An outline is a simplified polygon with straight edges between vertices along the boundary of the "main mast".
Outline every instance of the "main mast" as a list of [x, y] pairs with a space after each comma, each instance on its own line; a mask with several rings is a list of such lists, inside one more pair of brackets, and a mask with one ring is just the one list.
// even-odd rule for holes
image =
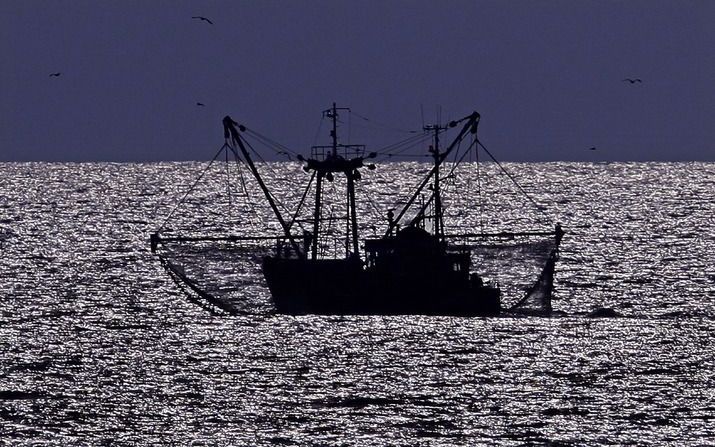
[[[331, 108], [323, 111], [323, 117], [331, 118], [332, 128], [330, 133], [332, 145], [328, 146], [312, 146], [311, 157], [307, 160], [299, 156], [299, 160], [307, 162], [306, 171], [315, 171], [317, 175], [312, 242], [311, 259], [318, 260], [318, 245], [320, 238], [320, 223], [322, 219], [322, 192], [323, 178], [331, 183], [334, 179], [334, 173], [341, 173], [345, 174], [347, 181], [345, 247], [346, 257], [359, 256], [359, 247], [355, 192], [355, 182], [361, 178], [358, 168], [364, 167], [364, 145], [341, 144], [338, 142], [337, 123], [339, 112], [350, 108], [339, 108], [334, 102]], [[366, 158], [372, 158], [375, 154], [371, 154]], [[369, 168], [374, 169], [374, 165], [368, 165]]]
[[[433, 127], [439, 127], [440, 131], [455, 127], [460, 123], [464, 123], [462, 128], [454, 140], [448, 146], [444, 152], [439, 151], [439, 147], [435, 150], [433, 147], [435, 165], [416, 189], [413, 194], [396, 217], [390, 220], [385, 236], [391, 235], [394, 230], [411, 207], [435, 174], [439, 175], [439, 170], [440, 166], [449, 155], [468, 133], [476, 134], [480, 116], [476, 111], [471, 114], [455, 121], [451, 121], [447, 126], [428, 126], [425, 130], [434, 130]], [[437, 191], [439, 191], [439, 181], [434, 181]], [[439, 131], [435, 129], [437, 143]], [[441, 216], [441, 199], [439, 205], [439, 211]], [[442, 225], [440, 224], [440, 231], [442, 231]]]
[[[323, 115], [331, 118], [332, 122], [332, 129], [331, 133], [332, 141], [332, 156], [337, 158], [337, 145], [338, 147], [337, 138], [337, 119], [338, 115], [337, 111], [338, 109], [333, 101], [332, 108], [324, 111]], [[340, 110], [351, 110], [348, 108], [340, 108]]]
[[440, 184], [440, 166], [442, 161], [440, 152], [439, 143], [440, 143], [439, 136], [440, 132], [448, 129], [448, 127], [435, 124], [422, 127], [424, 131], [434, 131], [434, 143], [430, 150], [433, 156], [435, 165], [434, 170], [433, 194], [434, 200], [434, 233], [441, 241], [444, 233], [444, 228], [442, 212], [442, 208]]

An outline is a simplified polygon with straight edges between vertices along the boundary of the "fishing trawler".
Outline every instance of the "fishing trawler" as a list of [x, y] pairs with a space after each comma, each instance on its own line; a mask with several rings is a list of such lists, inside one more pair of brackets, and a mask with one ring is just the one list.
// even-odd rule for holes
[[[549, 309], [558, 249], [563, 233], [559, 225], [552, 231], [486, 233], [482, 232], [449, 233], [445, 224], [441, 183], [444, 177], [453, 177], [454, 167], [446, 175], [442, 172], [445, 162], [469, 135], [472, 140], [471, 147], [479, 143], [476, 137], [480, 116], [477, 111], [444, 125], [436, 124], [422, 127], [431, 137], [430, 154], [432, 166], [396, 216], [392, 209], [387, 212], [383, 235], [361, 240], [355, 191], [365, 169], [374, 171], [377, 152], [366, 152], [364, 145], [342, 144], [338, 137], [338, 115], [348, 109], [333, 105], [322, 114], [331, 121], [331, 145], [313, 146], [309, 157], [297, 156], [310, 180], [296, 209], [301, 209], [307, 196], [313, 196], [313, 214], [300, 234], [295, 231], [297, 217], [287, 220], [254, 161], [243, 135], [248, 129], [227, 116], [223, 121], [226, 154], [230, 153], [249, 168], [283, 233], [271, 236], [239, 235], [221, 237], [211, 236], [209, 240], [240, 241], [275, 240], [274, 252], [262, 258], [262, 271], [276, 311], [287, 314], [365, 315], [412, 315], [497, 316], [504, 308], [500, 286], [494, 281], [485, 280], [474, 261], [473, 251], [481, 246], [474, 241], [490, 238], [511, 239], [521, 236], [542, 236], [552, 238], [553, 242], [540, 274], [523, 298], [508, 308], [515, 308], [537, 295], [542, 305]], [[161, 247], [170, 243], [199, 241], [207, 237], [167, 236], [158, 231], [151, 236], [151, 251], [157, 253], [172, 277], [200, 298], [226, 310], [232, 309], [225, 302], [206, 292], [179, 267], [162, 255]], [[324, 213], [324, 191], [326, 183], [336, 182], [339, 177], [344, 184], [343, 203], [345, 214], [338, 217]], [[452, 129], [458, 130], [456, 137], [443, 149], [439, 146], [442, 135]], [[336, 239], [334, 230], [339, 227], [343, 228]]]

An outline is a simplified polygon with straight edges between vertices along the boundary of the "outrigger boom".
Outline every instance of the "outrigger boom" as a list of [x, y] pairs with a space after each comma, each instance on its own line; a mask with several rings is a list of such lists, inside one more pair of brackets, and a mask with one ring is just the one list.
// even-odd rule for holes
[[[246, 149], [236, 127], [239, 124], [233, 120], [228, 116], [223, 118], [224, 134], [224, 139], [228, 142], [229, 137], [234, 144], [238, 145], [243, 155], [246, 162], [259, 185], [276, 217], [280, 223], [286, 237], [289, 241], [294, 250], [295, 254], [300, 258], [306, 258], [304, 254], [290, 232], [290, 228], [283, 218], [277, 207], [272, 195], [266, 186], [250, 155]], [[239, 129], [245, 130], [245, 126], [239, 126]], [[235, 149], [229, 144], [236, 156]]]

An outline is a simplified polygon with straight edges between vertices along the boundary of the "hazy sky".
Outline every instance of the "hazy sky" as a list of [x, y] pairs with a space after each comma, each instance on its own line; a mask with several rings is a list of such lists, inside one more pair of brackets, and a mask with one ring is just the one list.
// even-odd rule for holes
[[[0, 2], [0, 160], [111, 161], [200, 160], [210, 158], [223, 141], [220, 120], [225, 114], [304, 154], [314, 142], [321, 111], [335, 101], [374, 121], [405, 129], [421, 128], [421, 106], [427, 122], [435, 121], [439, 109], [444, 120], [477, 111], [481, 112], [480, 138], [501, 160], [715, 160], [715, 1], [287, 1], [52, 1], [4, 0]], [[352, 139], [386, 144], [405, 135], [385, 132], [371, 138], [353, 117], [350, 130]], [[212, 19], [214, 25], [190, 18], [198, 14]], [[627, 77], [643, 79], [643, 83], [622, 82]]]

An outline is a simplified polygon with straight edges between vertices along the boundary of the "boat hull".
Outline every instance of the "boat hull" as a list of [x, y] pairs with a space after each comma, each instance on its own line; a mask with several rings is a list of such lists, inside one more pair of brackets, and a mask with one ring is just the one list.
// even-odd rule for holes
[[359, 259], [306, 260], [266, 257], [263, 261], [263, 271], [277, 311], [286, 314], [367, 315], [440, 315], [463, 316], [492, 316], [500, 313], [500, 289], [475, 283], [457, 276], [429, 275], [424, 272], [390, 272], [365, 268]]

